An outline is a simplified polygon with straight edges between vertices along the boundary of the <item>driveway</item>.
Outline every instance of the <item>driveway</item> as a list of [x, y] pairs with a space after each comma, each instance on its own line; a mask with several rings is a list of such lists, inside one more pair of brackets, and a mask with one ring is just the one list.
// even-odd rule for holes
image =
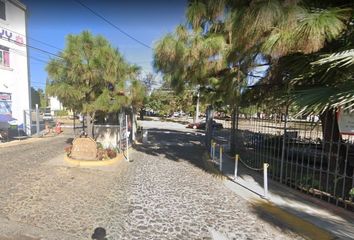
[[90, 168], [76, 168], [65, 165], [62, 159], [64, 149], [71, 136], [67, 135], [46, 139], [28, 144], [19, 145], [0, 149], [0, 239], [23, 239], [27, 240], [42, 239], [90, 239], [96, 227], [101, 227], [106, 230], [108, 239], [293, 239], [300, 238], [285, 227], [259, 216], [252, 206], [225, 187], [220, 177], [203, 161], [204, 149], [200, 143], [203, 133], [185, 129], [181, 124], [155, 121], [141, 122], [144, 127], [149, 129], [149, 143], [137, 145], [131, 154], [132, 163], [123, 161], [119, 165], [104, 169]]

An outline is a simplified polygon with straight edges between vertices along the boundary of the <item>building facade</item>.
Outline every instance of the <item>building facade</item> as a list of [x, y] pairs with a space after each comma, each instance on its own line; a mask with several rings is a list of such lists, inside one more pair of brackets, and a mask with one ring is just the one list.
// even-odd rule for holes
[[59, 111], [64, 109], [62, 105], [62, 104], [57, 97], [50, 97], [49, 100], [49, 105], [51, 110], [51, 114], [54, 115], [55, 111]]
[[[29, 120], [26, 116], [25, 111], [30, 109], [30, 92], [29, 71], [28, 50], [27, 46], [26, 7], [20, 2], [16, 0], [0, 0], [0, 115], [10, 116], [16, 119], [18, 125], [26, 126], [26, 120], [29, 125]], [[29, 126], [26, 130], [27, 134], [29, 131]]]

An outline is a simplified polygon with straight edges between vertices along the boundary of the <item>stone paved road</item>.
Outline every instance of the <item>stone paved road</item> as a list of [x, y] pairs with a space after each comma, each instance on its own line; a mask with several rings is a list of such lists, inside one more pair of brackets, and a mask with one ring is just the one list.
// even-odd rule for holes
[[149, 133], [151, 143], [144, 145], [138, 145], [132, 155], [133, 163], [123, 162], [113, 169], [94, 169], [72, 168], [61, 164], [63, 149], [69, 136], [62, 136], [35, 143], [0, 149], [0, 239], [89, 239], [96, 227], [106, 228], [108, 239], [214, 239], [266, 239], [301, 239], [279, 224], [274, 224], [255, 210], [246, 202], [230, 191], [222, 184], [222, 180], [204, 170], [203, 149], [199, 143], [201, 136], [192, 131], [185, 131], [182, 126], [175, 123], [147, 122], [146, 127], [152, 128]]

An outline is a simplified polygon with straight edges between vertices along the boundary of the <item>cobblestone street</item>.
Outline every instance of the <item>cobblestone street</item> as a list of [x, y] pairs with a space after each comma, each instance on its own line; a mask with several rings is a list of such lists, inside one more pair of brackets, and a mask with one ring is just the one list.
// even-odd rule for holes
[[174, 123], [149, 122], [144, 126], [149, 129], [149, 144], [137, 145], [131, 156], [132, 162], [121, 162], [117, 167], [110, 169], [76, 168], [52, 163], [61, 161], [69, 135], [45, 139], [37, 142], [10, 147], [0, 148], [0, 175], [0, 239], [23, 239], [27, 240], [38, 239], [90, 239], [95, 227], [102, 227], [106, 229], [108, 239], [302, 239], [284, 226], [275, 223], [254, 210], [252, 206], [225, 187], [221, 178], [206, 171], [203, 161], [204, 151], [200, 142], [202, 135], [192, 131], [185, 131], [184, 126]]

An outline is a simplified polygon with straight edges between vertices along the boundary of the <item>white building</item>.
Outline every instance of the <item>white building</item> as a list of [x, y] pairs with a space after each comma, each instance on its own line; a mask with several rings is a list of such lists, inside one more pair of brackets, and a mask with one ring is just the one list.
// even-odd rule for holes
[[[28, 55], [26, 32], [26, 7], [20, 2], [16, 0], [0, 0], [0, 115], [11, 116], [16, 119], [19, 125], [23, 124], [26, 119], [24, 111], [30, 109], [30, 92]], [[29, 124], [29, 119], [26, 120]]]
[[52, 114], [53, 116], [55, 111], [63, 110], [63, 108], [62, 104], [57, 97], [50, 97], [49, 100], [49, 105], [52, 112]]

